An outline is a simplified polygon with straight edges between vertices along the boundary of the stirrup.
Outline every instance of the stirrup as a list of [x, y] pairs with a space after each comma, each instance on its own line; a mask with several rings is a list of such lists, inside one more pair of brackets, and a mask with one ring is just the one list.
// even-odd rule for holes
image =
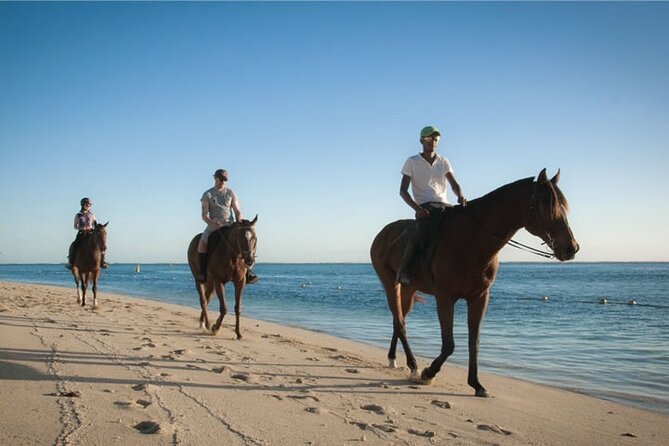
[[246, 284], [254, 284], [258, 282], [259, 281], [259, 277], [256, 275], [250, 272], [247, 275], [246, 280]]

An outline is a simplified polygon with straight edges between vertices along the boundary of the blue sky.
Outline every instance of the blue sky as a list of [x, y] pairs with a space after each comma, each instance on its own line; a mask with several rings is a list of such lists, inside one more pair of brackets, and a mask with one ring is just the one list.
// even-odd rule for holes
[[[418, 131], [425, 125], [436, 125], [444, 134], [438, 150], [450, 159], [467, 197], [473, 199], [514, 180], [561, 168], [561, 187], [571, 203], [570, 223], [581, 246], [577, 261], [668, 261], [669, 236], [665, 176], [669, 161], [669, 3], [455, 3], [451, 2], [289, 3], [0, 3], [0, 263], [64, 262], [68, 246], [75, 234], [71, 226], [81, 196], [92, 197], [97, 218], [109, 224], [109, 262], [184, 262], [189, 239], [203, 229], [198, 201], [217, 168], [226, 168], [246, 218], [258, 214], [258, 262], [368, 262], [368, 249], [375, 234], [389, 221], [413, 216], [398, 194], [401, 167], [406, 157], [419, 152]], [[503, 261], [540, 259], [507, 246], [500, 255]], [[521, 229], [516, 239], [539, 246], [539, 241]]]

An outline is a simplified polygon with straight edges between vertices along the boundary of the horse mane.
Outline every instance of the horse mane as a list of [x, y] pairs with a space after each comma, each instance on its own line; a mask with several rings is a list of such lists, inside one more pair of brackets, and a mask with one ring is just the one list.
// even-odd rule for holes
[[[485, 202], [494, 202], [499, 201], [499, 197], [505, 194], [510, 190], [521, 187], [527, 187], [533, 184], [538, 184], [533, 177], [527, 177], [504, 185], [488, 193], [483, 196], [470, 201], [467, 205], [472, 205], [481, 204]], [[550, 198], [549, 210], [553, 219], [561, 215], [569, 209], [568, 201], [558, 186], [550, 181], [547, 182], [548, 191]]]
[[469, 201], [467, 205], [475, 205], [490, 201], [494, 202], [499, 201], [499, 196], [507, 193], [509, 189], [514, 189], [521, 186], [528, 186], [535, 181], [533, 177], [529, 177], [527, 178], [521, 179], [505, 185], [501, 186], [494, 190], [478, 198]]

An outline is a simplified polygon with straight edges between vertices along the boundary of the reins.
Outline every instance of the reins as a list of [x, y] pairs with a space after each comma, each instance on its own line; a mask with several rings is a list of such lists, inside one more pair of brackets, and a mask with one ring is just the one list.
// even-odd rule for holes
[[554, 258], [554, 254], [549, 252], [543, 251], [539, 249], [529, 246], [511, 239], [507, 241], [500, 237], [494, 234], [487, 230], [469, 210], [467, 206], [463, 206], [463, 207], [470, 217], [479, 227], [483, 232], [499, 241], [504, 242], [510, 246], [523, 251], [542, 257], [547, 258]]

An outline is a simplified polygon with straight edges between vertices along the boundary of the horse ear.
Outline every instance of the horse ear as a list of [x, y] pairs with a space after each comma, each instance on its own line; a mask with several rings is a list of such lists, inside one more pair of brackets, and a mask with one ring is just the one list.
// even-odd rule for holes
[[538, 183], [540, 184], [544, 184], [548, 181], [547, 179], [546, 168], [544, 168], [539, 174], [537, 180]]
[[558, 170], [554, 177], [550, 180], [553, 185], [557, 185], [558, 182], [560, 177], [560, 169], [558, 169]]
[[101, 226], [104, 226], [106, 228], [109, 223], [109, 221], [107, 222], [103, 225]]
[[253, 225], [257, 222], [258, 218], [258, 215], [256, 214], [255, 218], [252, 220], [250, 224]]

